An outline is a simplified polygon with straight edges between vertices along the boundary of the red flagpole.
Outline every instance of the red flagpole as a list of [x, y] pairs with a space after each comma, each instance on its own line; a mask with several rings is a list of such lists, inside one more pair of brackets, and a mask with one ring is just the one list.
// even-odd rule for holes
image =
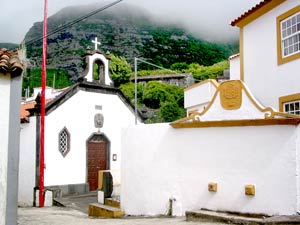
[[47, 47], [47, 0], [44, 0], [44, 13], [43, 34], [43, 43], [42, 64], [42, 82], [41, 103], [41, 124], [40, 135], [41, 133], [40, 140], [40, 170], [39, 191], [39, 207], [44, 207], [44, 169], [45, 165], [44, 160], [44, 141], [45, 133], [44, 135], [45, 128], [44, 130], [45, 124], [45, 97], [46, 77], [46, 67]]

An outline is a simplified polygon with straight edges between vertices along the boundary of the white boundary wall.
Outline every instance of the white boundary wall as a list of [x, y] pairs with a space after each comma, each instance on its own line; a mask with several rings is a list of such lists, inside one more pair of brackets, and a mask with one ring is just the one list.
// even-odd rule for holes
[[0, 126], [1, 133], [0, 138], [1, 147], [0, 148], [0, 199], [1, 197], [0, 206], [0, 224], [5, 224], [6, 213], [7, 181], [7, 172], [8, 150], [8, 146], [9, 136], [8, 138], [9, 130], [9, 120], [10, 100], [11, 86], [10, 84], [11, 80], [10, 75], [4, 75], [0, 73], [0, 115], [1, 115]]
[[33, 206], [33, 200], [35, 183], [36, 165], [36, 117], [30, 117], [30, 122], [21, 124], [20, 139], [20, 143], [21, 149], [20, 147], [19, 176], [19, 181], [18, 202], [18, 206]]
[[[204, 128], [174, 129], [168, 124], [157, 124], [153, 125], [141, 125], [125, 128], [122, 133], [122, 155], [121, 170], [122, 174], [121, 199], [122, 209], [129, 215], [158, 215], [167, 213], [169, 198], [175, 198], [176, 200], [173, 205], [173, 215], [184, 215], [185, 211], [203, 208], [215, 210], [274, 215], [279, 214], [296, 214], [299, 200], [297, 193], [297, 169], [298, 165], [297, 150], [299, 128], [294, 126], [282, 125], [246, 127], [226, 127]], [[244, 188], [245, 184], [254, 184], [256, 188], [256, 195], [251, 197], [244, 195]], [[208, 182], [218, 182], [218, 193], [208, 192]]]

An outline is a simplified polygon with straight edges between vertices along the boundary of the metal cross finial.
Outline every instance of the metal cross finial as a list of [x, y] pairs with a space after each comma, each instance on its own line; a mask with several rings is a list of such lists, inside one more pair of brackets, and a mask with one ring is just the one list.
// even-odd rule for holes
[[102, 45], [101, 44], [100, 40], [98, 43], [98, 39], [96, 36], [94, 41], [93, 39], [92, 42], [93, 43], [95, 44], [95, 50], [99, 49], [98, 48], [98, 45]]

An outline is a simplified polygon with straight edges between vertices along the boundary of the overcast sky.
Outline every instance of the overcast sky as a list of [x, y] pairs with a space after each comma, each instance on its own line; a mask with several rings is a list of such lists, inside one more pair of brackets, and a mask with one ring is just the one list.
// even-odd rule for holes
[[[166, 18], [173, 21], [179, 21], [185, 25], [189, 30], [200, 36], [204, 35], [207, 40], [225, 40], [237, 36], [237, 28], [230, 27], [229, 22], [237, 17], [256, 4], [261, 0], [174, 0], [123, 0], [120, 4], [128, 3], [136, 5], [146, 9], [151, 13], [158, 17]], [[20, 43], [23, 39], [26, 33], [34, 23], [43, 20], [43, 8], [44, 0], [0, 0], [1, 4], [0, 37], [0, 42]], [[73, 5], [77, 5], [106, 2], [107, 4], [107, 0], [48, 0], [48, 17], [54, 14], [64, 7]], [[113, 2], [114, 0], [109, 1]]]

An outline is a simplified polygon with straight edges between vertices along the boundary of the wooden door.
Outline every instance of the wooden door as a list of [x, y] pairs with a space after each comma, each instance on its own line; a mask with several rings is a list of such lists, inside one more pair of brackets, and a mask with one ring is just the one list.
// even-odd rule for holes
[[90, 191], [96, 190], [98, 187], [98, 171], [100, 170], [104, 170], [108, 169], [107, 161], [108, 153], [107, 148], [108, 146], [106, 141], [102, 140], [100, 141], [90, 141], [88, 144], [88, 173], [88, 181], [90, 189]]

